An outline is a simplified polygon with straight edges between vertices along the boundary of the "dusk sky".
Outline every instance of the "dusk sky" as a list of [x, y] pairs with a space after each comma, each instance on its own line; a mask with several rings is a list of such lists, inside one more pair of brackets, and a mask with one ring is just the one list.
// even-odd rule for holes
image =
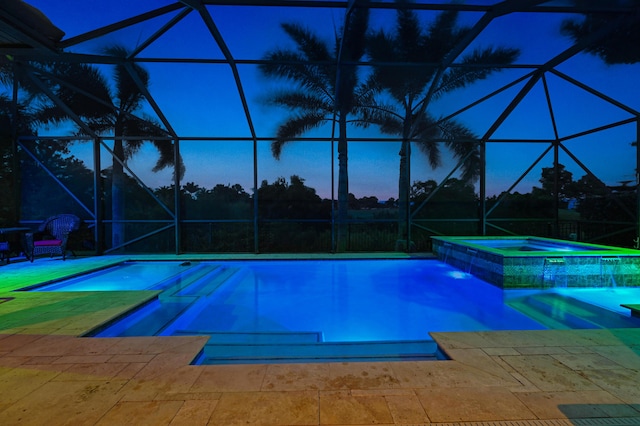
[[[144, 63], [151, 76], [150, 92], [180, 137], [250, 137], [249, 129], [229, 66], [225, 64]], [[344, 9], [210, 6], [209, 11], [235, 59], [261, 59], [269, 49], [292, 45], [278, 24], [282, 22], [296, 22], [304, 24], [331, 43], [334, 31], [343, 23]], [[480, 47], [497, 46], [516, 47], [522, 50], [517, 63], [523, 65], [544, 63], [570, 46], [570, 40], [560, 35], [560, 24], [567, 14], [510, 14], [495, 20], [467, 51]], [[187, 170], [182, 183], [194, 182], [209, 189], [217, 184], [240, 184], [250, 193], [253, 185], [252, 142], [181, 141], [181, 149]], [[114, 0], [103, 2], [80, 0], [29, 0], [30, 4], [40, 9], [66, 34], [65, 39], [174, 2], [166, 0]], [[634, 180], [635, 150], [630, 144], [637, 139], [636, 124], [632, 123], [567, 142], [566, 146], [606, 184], [615, 185], [624, 180]], [[330, 197], [331, 167], [331, 147], [327, 142], [293, 142], [285, 147], [280, 162], [272, 158], [268, 141], [258, 143], [258, 182], [298, 174], [323, 197]], [[627, 118], [631, 115], [557, 76], [546, 74], [552, 105], [560, 137], [569, 135]], [[358, 197], [375, 195], [382, 200], [397, 196], [398, 156], [399, 143], [385, 142], [368, 143], [352, 142], [349, 146], [350, 191]], [[629, 66], [607, 66], [598, 57], [581, 54], [558, 66], [557, 70], [632, 108], [640, 109], [640, 64]], [[198, 58], [223, 59], [222, 54], [197, 13], [193, 12], [140, 54], [141, 58]], [[493, 139], [552, 139], [554, 132], [541, 81], [536, 86], [493, 135]], [[488, 193], [493, 194], [506, 190], [548, 145], [537, 143], [489, 143], [488, 148]], [[267, 106], [264, 101], [278, 84], [259, 75], [256, 65], [238, 66], [257, 137], [272, 137], [287, 111]], [[532, 69], [520, 68], [497, 73], [469, 88], [448, 95], [429, 106], [433, 116], [445, 116], [515, 80]], [[133, 49], [174, 16], [176, 12], [68, 49], [75, 52], [95, 53], [105, 46], [118, 42]], [[460, 115], [457, 119], [482, 136], [523, 86], [523, 82]], [[130, 162], [130, 166], [152, 188], [171, 184], [171, 172], [151, 173], [150, 169], [157, 156], [150, 145]], [[451, 161], [434, 172], [419, 151], [414, 150], [411, 181], [443, 178], [452, 169]], [[551, 152], [514, 190], [527, 193], [539, 182], [541, 167], [551, 167], [553, 158]], [[371, 13], [371, 28], [389, 27], [395, 20], [395, 11], [374, 9]], [[90, 167], [90, 144], [76, 144], [72, 151]], [[559, 159], [577, 179], [585, 174], [565, 153]], [[361, 138], [381, 136], [374, 127], [366, 130], [350, 129], [349, 136]], [[467, 13], [460, 16], [460, 22], [473, 26], [482, 13]], [[330, 137], [330, 125], [304, 136]], [[434, 13], [425, 11], [418, 14], [425, 25], [433, 19]], [[43, 129], [39, 134], [64, 135], [65, 129]], [[102, 67], [105, 74], [110, 75], [109, 67]], [[144, 112], [154, 114], [149, 106]], [[485, 5], [489, 2], [466, 2]]]

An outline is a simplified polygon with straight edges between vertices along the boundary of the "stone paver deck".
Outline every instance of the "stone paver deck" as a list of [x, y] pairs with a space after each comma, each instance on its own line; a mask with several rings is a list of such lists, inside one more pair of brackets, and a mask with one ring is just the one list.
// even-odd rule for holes
[[38, 260], [32, 265], [18, 263], [0, 267], [0, 308], [0, 425], [402, 425], [547, 426], [640, 425], [640, 329], [512, 331], [455, 333], [432, 333], [442, 349], [453, 359], [445, 361], [197, 366], [189, 365], [207, 339], [203, 337], [82, 338], [77, 336], [152, 296], [154, 292], [128, 292], [121, 294], [80, 294], [11, 292], [19, 287], [123, 259], [103, 257], [93, 259]]

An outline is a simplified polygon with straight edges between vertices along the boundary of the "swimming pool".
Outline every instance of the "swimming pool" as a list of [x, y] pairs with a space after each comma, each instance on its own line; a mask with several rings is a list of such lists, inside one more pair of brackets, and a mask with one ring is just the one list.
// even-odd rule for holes
[[[434, 359], [441, 356], [429, 333], [441, 331], [522, 330], [554, 328], [600, 327], [596, 322], [587, 324], [570, 319], [544, 323], [520, 307], [535, 300], [528, 294], [529, 300], [510, 299], [513, 306], [505, 302], [505, 291], [439, 261], [438, 260], [326, 260], [186, 262], [129, 262], [88, 275], [34, 289], [38, 291], [152, 290], [161, 291], [155, 300], [88, 335], [100, 337], [154, 335], [209, 335], [210, 339], [197, 363], [250, 362], [307, 362], [311, 360]], [[640, 322], [618, 315], [617, 327], [639, 326]], [[601, 308], [593, 307], [594, 317], [600, 317]]]

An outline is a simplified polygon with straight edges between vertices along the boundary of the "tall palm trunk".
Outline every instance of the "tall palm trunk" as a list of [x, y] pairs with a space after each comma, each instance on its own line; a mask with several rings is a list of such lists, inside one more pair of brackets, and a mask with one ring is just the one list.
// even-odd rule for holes
[[122, 139], [120, 137], [122, 132], [115, 131], [116, 137], [113, 150], [114, 156], [112, 164], [112, 186], [111, 190], [112, 194], [112, 247], [116, 247], [124, 243], [125, 239], [125, 226], [124, 222], [125, 216], [125, 198], [124, 194], [125, 180], [124, 170], [122, 162], [124, 158], [124, 148]]
[[[365, 53], [366, 37], [369, 18], [368, 0], [356, 0], [349, 3], [341, 38], [336, 34], [334, 51], [319, 38], [299, 25], [291, 24], [282, 24], [283, 28], [297, 45], [297, 50], [277, 49], [265, 56], [269, 60], [259, 68], [268, 76], [274, 76], [294, 83], [292, 89], [276, 94], [273, 103], [294, 110], [294, 114], [279, 126], [276, 137], [271, 146], [274, 157], [279, 158], [282, 145], [293, 140], [311, 129], [319, 127], [330, 121], [335, 125], [336, 115], [338, 119], [338, 197], [337, 217], [332, 230], [335, 234], [335, 251], [341, 252], [347, 250], [349, 189], [348, 185], [347, 118], [361, 101], [362, 94], [356, 88], [366, 89], [359, 83], [357, 66], [349, 63], [359, 61]], [[335, 63], [337, 66], [313, 65], [300, 65], [300, 59], [313, 63]]]
[[338, 226], [336, 251], [343, 252], [347, 250], [348, 222], [348, 198], [349, 193], [348, 184], [348, 145], [346, 136], [347, 132], [346, 114], [341, 112], [339, 120], [338, 160], [339, 165], [338, 178]]
[[408, 222], [410, 195], [409, 190], [410, 179], [409, 172], [409, 166], [411, 145], [409, 139], [404, 139], [401, 144], [401, 148], [399, 154], [400, 158], [398, 187], [398, 221], [397, 250], [401, 250], [409, 247], [408, 236]]
[[412, 123], [411, 117], [412, 113], [410, 107], [407, 107], [403, 124], [403, 137], [399, 154], [400, 158], [399, 167], [398, 192], [398, 230], [396, 246], [397, 251], [409, 250], [410, 246], [408, 231], [409, 221], [409, 211], [410, 196], [409, 192], [410, 178], [410, 170], [409, 166], [411, 151], [411, 142], [410, 138]]

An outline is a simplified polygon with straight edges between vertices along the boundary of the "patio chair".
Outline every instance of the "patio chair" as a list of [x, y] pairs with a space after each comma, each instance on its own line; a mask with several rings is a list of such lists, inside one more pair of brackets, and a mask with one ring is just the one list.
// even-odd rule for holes
[[67, 245], [70, 233], [79, 229], [80, 225], [80, 220], [77, 216], [69, 214], [62, 214], [50, 217], [41, 224], [36, 232], [25, 234], [26, 255], [32, 263], [36, 255], [44, 254], [55, 255], [61, 255], [64, 261], [66, 257]]

